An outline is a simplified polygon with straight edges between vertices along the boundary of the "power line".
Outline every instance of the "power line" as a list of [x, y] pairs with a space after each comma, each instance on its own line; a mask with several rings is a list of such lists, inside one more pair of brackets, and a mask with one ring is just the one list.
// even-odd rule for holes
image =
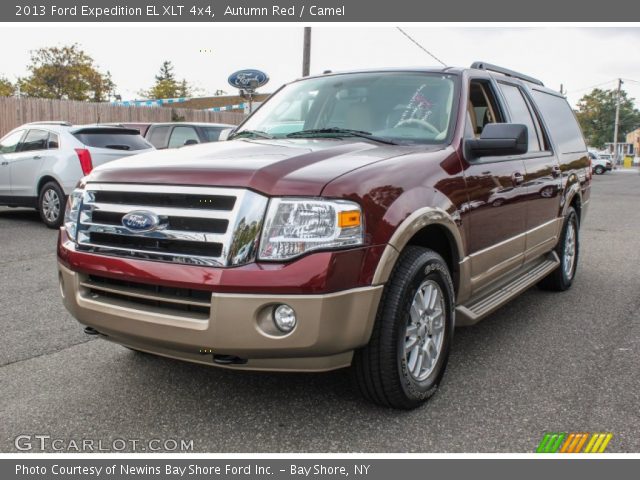
[[423, 46], [406, 32], [400, 27], [396, 27], [398, 31], [399, 31], [412, 42], [434, 59], [445, 67], [447, 67], [447, 65], [432, 53]]
[[611, 79], [611, 80], [604, 82], [588, 87], [577, 89], [567, 91], [566, 93], [574, 93], [592, 89], [617, 81], [617, 79]]

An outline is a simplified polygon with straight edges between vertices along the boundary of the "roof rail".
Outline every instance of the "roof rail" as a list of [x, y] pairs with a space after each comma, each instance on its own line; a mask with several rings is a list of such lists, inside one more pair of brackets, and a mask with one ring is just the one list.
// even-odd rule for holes
[[537, 79], [530, 76], [525, 75], [515, 71], [501, 67], [488, 63], [480, 61], [477, 61], [472, 64], [470, 68], [484, 70], [504, 74], [504, 75], [516, 78], [542, 86], [544, 86], [543, 82]]
[[37, 122], [31, 122], [27, 124], [30, 125], [53, 125], [68, 126], [72, 126], [72, 124], [66, 121], [39, 121]]

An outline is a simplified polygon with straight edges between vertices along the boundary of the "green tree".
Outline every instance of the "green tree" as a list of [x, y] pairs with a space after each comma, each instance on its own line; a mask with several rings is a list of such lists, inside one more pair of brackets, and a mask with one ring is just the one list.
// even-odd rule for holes
[[0, 96], [10, 96], [14, 95], [15, 91], [15, 85], [10, 82], [9, 80], [4, 77], [0, 76]]
[[169, 61], [164, 61], [159, 72], [155, 77], [155, 84], [148, 90], [141, 91], [140, 94], [145, 97], [151, 99], [162, 99], [169, 98], [188, 97], [194, 95], [195, 89], [184, 79], [178, 81], [174, 73], [174, 65]]
[[19, 79], [20, 94], [31, 97], [101, 102], [107, 100], [115, 87], [109, 73], [102, 73], [94, 63], [94, 61], [77, 43], [69, 46], [40, 48], [31, 52], [31, 63], [27, 68], [30, 74], [26, 77]]
[[[616, 101], [616, 90], [604, 90], [596, 88], [590, 93], [583, 96], [578, 103], [577, 117], [589, 146], [603, 148], [606, 142], [613, 142], [614, 132]], [[624, 134], [640, 126], [640, 112], [635, 106], [635, 100], [629, 97], [625, 91], [621, 89], [620, 98], [619, 141], [624, 141]]]

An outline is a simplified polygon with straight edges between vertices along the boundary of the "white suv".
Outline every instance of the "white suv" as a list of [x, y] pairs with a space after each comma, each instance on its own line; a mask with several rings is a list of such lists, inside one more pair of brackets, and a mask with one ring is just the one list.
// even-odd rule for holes
[[607, 171], [612, 171], [612, 162], [610, 158], [606, 158], [604, 155], [589, 151], [589, 154], [591, 161], [592, 170], [595, 174], [600, 175], [604, 174]]
[[153, 146], [141, 137], [138, 130], [120, 127], [91, 125], [75, 126], [65, 122], [40, 122], [26, 124], [13, 130], [0, 140], [0, 205], [33, 207], [38, 210], [43, 221], [49, 228], [57, 228], [62, 223], [66, 198], [73, 189], [80, 178], [90, 173], [93, 168], [110, 161], [152, 150]]

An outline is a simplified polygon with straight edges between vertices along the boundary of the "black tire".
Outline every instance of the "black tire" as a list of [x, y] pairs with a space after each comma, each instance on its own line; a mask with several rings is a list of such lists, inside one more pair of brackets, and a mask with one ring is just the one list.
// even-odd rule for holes
[[596, 175], [601, 175], [605, 173], [605, 168], [600, 165], [599, 165], [594, 168], [594, 173], [598, 174]]
[[[353, 363], [351, 370], [359, 389], [365, 398], [381, 406], [403, 409], [411, 409], [419, 406], [435, 394], [443, 377], [447, 363], [453, 334], [454, 322], [454, 288], [448, 268], [442, 257], [433, 251], [425, 248], [410, 246], [403, 251], [384, 290], [369, 344], [355, 352]], [[416, 379], [409, 369], [405, 351], [407, 328], [411, 320], [410, 309], [413, 301], [418, 291], [427, 282], [442, 294], [443, 315], [442, 320], [442, 344], [438, 355], [430, 363], [434, 365], [426, 378]], [[423, 331], [424, 338], [432, 336]]]
[[[570, 288], [574, 280], [578, 264], [580, 247], [579, 236], [579, 222], [577, 214], [573, 207], [569, 207], [558, 243], [554, 249], [560, 260], [560, 265], [549, 275], [539, 282], [538, 286], [543, 290], [556, 291], [564, 291]], [[565, 266], [565, 260], [567, 256], [567, 236], [570, 228], [574, 229], [574, 236], [575, 240], [574, 245], [573, 265], [569, 274]]]
[[49, 181], [40, 189], [38, 200], [38, 210], [43, 223], [49, 228], [55, 229], [60, 227], [63, 222], [66, 203], [66, 198], [64, 193], [60, 186], [54, 181]]

